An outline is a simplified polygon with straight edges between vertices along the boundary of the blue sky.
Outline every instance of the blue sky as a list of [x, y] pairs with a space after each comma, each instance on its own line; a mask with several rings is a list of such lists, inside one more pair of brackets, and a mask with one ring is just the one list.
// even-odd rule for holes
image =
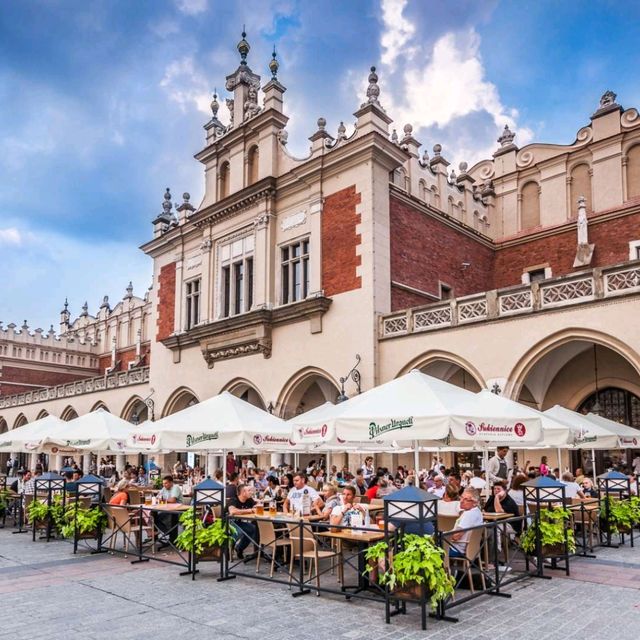
[[350, 128], [353, 112], [363, 99], [369, 65], [379, 66], [381, 100], [400, 131], [408, 121], [427, 150], [440, 143], [448, 160], [475, 162], [495, 149], [498, 132], [507, 121], [518, 133], [518, 144], [535, 141], [570, 143], [596, 107], [601, 93], [612, 88], [623, 106], [640, 106], [637, 44], [640, 39], [640, 5], [590, 1], [554, 2], [402, 0], [304, 1], [248, 0], [236, 3], [218, 0], [4, 0], [0, 5], [0, 227], [0, 321], [21, 325], [26, 318], [31, 329], [56, 325], [65, 295], [75, 316], [86, 299], [94, 313], [105, 294], [117, 302], [130, 279], [141, 296], [151, 283], [151, 262], [136, 248], [151, 237], [151, 220], [161, 209], [163, 189], [170, 187], [176, 201], [187, 190], [196, 204], [202, 195], [203, 173], [192, 155], [202, 147], [211, 91], [216, 87], [223, 96], [224, 76], [237, 67], [236, 45], [244, 22], [251, 47], [249, 65], [266, 80], [270, 51], [275, 43], [281, 64], [279, 79], [287, 88], [284, 105], [289, 117], [289, 144], [294, 152], [304, 153], [318, 116], [327, 117], [329, 130], [335, 130], [342, 119]]

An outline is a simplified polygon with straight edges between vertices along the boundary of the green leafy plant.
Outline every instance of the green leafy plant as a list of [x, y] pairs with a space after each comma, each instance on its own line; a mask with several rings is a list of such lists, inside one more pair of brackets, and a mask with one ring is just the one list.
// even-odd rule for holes
[[[388, 585], [390, 590], [424, 584], [429, 595], [431, 606], [435, 607], [438, 602], [453, 594], [455, 582], [454, 578], [449, 575], [444, 565], [444, 550], [436, 545], [431, 537], [413, 534], [405, 534], [398, 542], [399, 551], [389, 557], [389, 570], [379, 573], [379, 582], [384, 585]], [[389, 552], [387, 542], [381, 542], [368, 548], [365, 553], [365, 558], [368, 563], [379, 563]]]
[[77, 527], [78, 534], [86, 534], [96, 532], [105, 526], [107, 522], [106, 514], [100, 508], [85, 508], [78, 505], [77, 511], [75, 504], [71, 503], [66, 507], [60, 520], [57, 524], [57, 528], [62, 536], [68, 538], [73, 537]]
[[163, 485], [163, 481], [161, 477], [159, 476], [153, 479], [152, 485], [154, 489], [158, 489], [158, 490], [162, 489]]
[[54, 494], [50, 505], [37, 499], [32, 500], [27, 508], [27, 514], [30, 522], [42, 522], [50, 518], [55, 528], [59, 530], [63, 523], [64, 513], [62, 494]]
[[602, 502], [602, 511], [601, 515], [603, 527], [607, 526], [610, 533], [617, 534], [628, 531], [640, 521], [640, 498], [636, 497], [632, 497], [628, 500], [616, 500], [606, 496]]
[[0, 490], [0, 515], [4, 513], [7, 510], [10, 493], [8, 490]]
[[226, 544], [230, 544], [232, 537], [226, 529], [224, 521], [220, 519], [215, 520], [210, 526], [205, 527], [200, 517], [193, 518], [193, 507], [183, 513], [180, 518], [180, 522], [184, 528], [176, 539], [176, 547], [182, 550], [191, 552], [197, 555], [201, 555], [205, 549], [213, 547], [222, 547]]
[[552, 509], [541, 509], [539, 512], [539, 519], [533, 521], [520, 538], [520, 545], [524, 552], [528, 554], [533, 554], [536, 550], [536, 533], [539, 528], [542, 547], [558, 545], [564, 545], [565, 541], [565, 531], [566, 536], [568, 552], [573, 553], [576, 549], [574, 532], [569, 526], [571, 514], [568, 509], [558, 508]]

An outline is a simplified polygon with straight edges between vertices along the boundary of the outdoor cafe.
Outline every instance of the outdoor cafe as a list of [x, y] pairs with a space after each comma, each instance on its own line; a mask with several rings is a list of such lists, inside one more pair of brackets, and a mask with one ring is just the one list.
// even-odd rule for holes
[[[415, 371], [336, 405], [323, 405], [286, 422], [226, 392], [163, 419], [134, 426], [101, 410], [66, 423], [51, 418], [37, 421], [1, 436], [0, 451], [69, 451], [77, 454], [142, 453], [149, 459], [164, 452], [198, 452], [209, 464], [199, 477], [178, 478], [165, 470], [147, 468], [146, 484], [131, 485], [125, 478], [114, 484], [88, 470], [73, 479], [62, 469], [38, 474], [14, 491], [8, 478], [1, 481], [2, 524], [38, 543], [60, 537], [70, 541], [75, 552], [121, 555], [133, 563], [160, 562], [175, 565], [180, 576], [211, 578], [213, 590], [227, 580], [258, 580], [286, 587], [293, 597], [312, 595], [365, 600], [388, 621], [417, 606], [424, 629], [430, 616], [453, 622], [464, 614], [464, 604], [482, 596], [523, 597], [510, 588], [514, 583], [570, 573], [571, 563], [596, 554], [600, 546], [634, 545], [634, 531], [640, 523], [637, 479], [613, 469], [580, 484], [549, 475], [508, 468], [503, 454], [508, 448], [544, 452], [604, 448], [631, 436], [635, 430], [597, 416], [584, 416], [561, 408], [540, 412], [487, 391], [473, 393]], [[323, 462], [318, 473], [291, 467], [229, 471], [228, 455], [259, 452], [314, 453]], [[415, 462], [413, 469], [362, 468], [351, 479], [347, 471], [333, 472], [329, 461], [334, 452], [363, 452], [369, 461], [382, 452], [411, 453]], [[471, 478], [441, 468], [419, 469], [420, 452], [480, 451], [484, 460], [482, 472]], [[214, 468], [211, 461], [222, 459], [221, 468]]]

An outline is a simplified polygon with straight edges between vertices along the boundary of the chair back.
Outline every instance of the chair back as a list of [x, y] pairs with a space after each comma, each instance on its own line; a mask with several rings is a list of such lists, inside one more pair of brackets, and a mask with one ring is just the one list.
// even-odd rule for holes
[[137, 505], [142, 504], [142, 494], [139, 489], [135, 489], [129, 488], [127, 492], [129, 496], [129, 504], [133, 505]]
[[127, 532], [131, 532], [131, 521], [129, 515], [129, 509], [115, 505], [105, 505], [104, 508], [108, 517], [114, 525], [113, 529], [120, 531]]
[[275, 542], [276, 538], [275, 529], [273, 524], [274, 523], [266, 520], [257, 520], [259, 535], [260, 544], [264, 546], [270, 546]]
[[485, 530], [481, 528], [471, 530], [467, 544], [465, 556], [470, 561], [474, 561], [479, 554], [481, 549], [484, 531]]
[[437, 517], [437, 526], [438, 530], [444, 532], [453, 530], [455, 526], [458, 516], [438, 514]]
[[300, 537], [300, 530], [298, 525], [291, 523], [287, 523], [287, 528], [289, 532], [289, 537], [291, 541], [293, 556], [300, 555], [305, 552], [313, 551], [315, 547], [315, 540], [312, 533], [305, 528], [303, 531], [303, 538], [301, 542]]

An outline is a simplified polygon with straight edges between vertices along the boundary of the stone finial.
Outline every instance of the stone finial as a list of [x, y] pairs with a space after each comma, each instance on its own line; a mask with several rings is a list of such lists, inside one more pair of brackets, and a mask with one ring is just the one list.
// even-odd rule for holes
[[279, 68], [279, 64], [277, 60], [277, 55], [275, 45], [274, 45], [271, 62], [270, 60], [269, 65], [269, 69], [272, 75], [272, 80], [277, 80], [277, 72]]
[[27, 331], [28, 329], [28, 324], [26, 319], [25, 319], [21, 328], [22, 330]]
[[378, 84], [378, 76], [376, 72], [376, 67], [373, 65], [370, 69], [370, 73], [368, 79], [369, 84], [366, 93], [367, 101], [361, 105], [361, 109], [369, 105], [374, 105], [381, 109], [382, 109], [380, 102], [379, 103], [380, 88]]
[[170, 188], [166, 188], [162, 205], [164, 215], [170, 218], [171, 214], [171, 210], [173, 206], [171, 201], [171, 197]]
[[456, 178], [457, 178], [456, 174], [455, 169], [452, 168], [450, 173], [449, 180], [452, 184], [456, 182]]
[[392, 143], [397, 144], [399, 143], [399, 140], [397, 132], [395, 128], [392, 131], [391, 138], [390, 138]]
[[607, 90], [601, 97], [599, 103], [599, 109], [606, 108], [616, 104], [617, 94], [610, 90]]
[[277, 132], [277, 137], [280, 142], [285, 147], [288, 141], [288, 131], [285, 130], [287, 129], [282, 129]]
[[133, 286], [131, 280], [126, 288], [126, 292], [125, 299], [129, 299], [133, 297]]
[[247, 63], [246, 59], [248, 54], [250, 50], [250, 46], [246, 39], [246, 32], [243, 24], [243, 30], [241, 35], [242, 37], [241, 41], [237, 44], [237, 49], [240, 54], [241, 58], [241, 65], [246, 65]]
[[510, 130], [508, 125], [505, 124], [503, 131], [497, 141], [503, 148], [512, 144], [516, 134]]
[[320, 131], [324, 131], [327, 123], [326, 119], [323, 117], [319, 117], [317, 121], [318, 130]]
[[463, 161], [459, 163], [459, 171], [463, 174], [467, 172], [468, 167], [468, 163]]
[[429, 155], [427, 150], [425, 149], [422, 155], [422, 163], [425, 165], [429, 163]]
[[219, 108], [219, 103], [217, 99], [218, 98], [217, 91], [218, 90], [214, 89], [213, 98], [212, 102], [210, 104], [213, 119], [217, 119], [217, 115]]
[[346, 128], [343, 121], [341, 121], [338, 127], [337, 134], [337, 141], [342, 140], [346, 138]]
[[49, 332], [48, 330], [48, 335], [50, 335], [50, 336], [55, 334], [55, 331], [52, 323], [50, 326]]
[[442, 150], [442, 146], [439, 144], [435, 144], [433, 148], [434, 156], [435, 157], [440, 157]]
[[183, 192], [183, 200], [182, 204], [176, 207], [176, 211], [180, 213], [187, 211], [187, 216], [191, 214], [191, 213], [195, 211], [195, 207], [190, 203], [190, 194], [187, 192]]
[[412, 125], [408, 123], [404, 125], [403, 129], [404, 133], [404, 137], [407, 138], [412, 136], [413, 129]]
[[100, 309], [106, 308], [107, 309], [111, 308], [110, 307], [109, 302], [109, 296], [107, 295], [106, 294], [103, 298], [102, 304], [100, 305]]
[[82, 311], [81, 316], [84, 317], [88, 316], [88, 303], [86, 300], [85, 302], [82, 306]]
[[64, 306], [63, 304], [63, 309], [62, 313], [68, 313], [68, 306], [69, 308], [68, 298], [65, 297]]
[[229, 130], [233, 128], [234, 124], [234, 99], [228, 98], [225, 101], [229, 114], [229, 123], [228, 128]]

